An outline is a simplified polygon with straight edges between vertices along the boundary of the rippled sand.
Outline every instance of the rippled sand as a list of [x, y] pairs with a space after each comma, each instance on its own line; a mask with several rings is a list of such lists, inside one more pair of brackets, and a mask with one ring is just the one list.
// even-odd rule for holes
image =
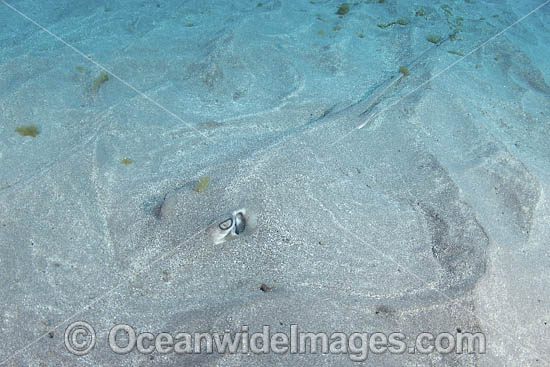
[[[309, 366], [354, 364], [346, 354], [270, 354], [116, 355], [107, 345], [107, 335], [114, 324], [126, 323], [141, 331], [236, 332], [245, 324], [254, 332], [269, 324], [273, 331], [288, 331], [291, 323], [311, 332], [403, 332], [411, 338], [422, 332], [484, 332], [488, 341], [486, 354], [369, 354], [367, 363], [384, 366], [543, 366], [548, 360], [550, 281], [550, 202], [544, 193], [550, 186], [550, 31], [550, 5], [537, 8], [543, 1], [505, 2], [464, 1], [418, 4], [405, 1], [360, 1], [343, 16], [336, 14], [340, 3], [324, 1], [267, 1], [260, 2], [169, 1], [149, 2], [56, 2], [56, 6], [17, 1], [0, 4], [0, 79], [0, 353], [7, 366], [114, 365], [286, 365]], [[241, 208], [251, 209], [257, 222], [255, 230], [221, 244], [214, 244], [209, 234], [231, 211]], [[87, 320], [97, 331], [97, 344], [87, 357], [72, 356], [64, 346], [63, 331], [74, 320]], [[14, 129], [34, 124], [40, 132], [36, 137], [20, 136]], [[209, 177], [208, 184], [197, 190], [200, 177]]]

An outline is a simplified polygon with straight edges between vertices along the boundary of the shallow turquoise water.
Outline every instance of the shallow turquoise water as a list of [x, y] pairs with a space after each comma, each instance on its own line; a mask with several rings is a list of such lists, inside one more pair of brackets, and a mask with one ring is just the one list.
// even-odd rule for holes
[[[464, 0], [421, 3], [397, 0], [352, 2], [276, 1], [174, 1], [58, 2], [0, 1], [0, 278], [2, 282], [0, 316], [1, 353], [6, 365], [181, 365], [181, 355], [137, 352], [118, 357], [107, 345], [108, 330], [119, 321], [145, 331], [237, 331], [243, 324], [259, 330], [266, 324], [285, 330], [296, 322], [305, 330], [332, 332], [395, 331], [407, 333], [466, 330], [484, 332], [492, 342], [484, 355], [378, 355], [376, 365], [541, 366], [548, 351], [547, 312], [549, 207], [545, 193], [549, 184], [550, 44], [548, 0], [515, 2]], [[353, 361], [345, 355], [272, 353], [249, 358], [244, 354], [194, 353], [182, 360], [192, 365], [344, 365]], [[95, 349], [83, 358], [69, 353], [63, 338], [68, 323], [79, 319], [93, 324], [98, 336]], [[254, 214], [255, 228], [248, 233], [240, 222], [234, 241], [213, 243], [211, 232], [243, 208]], [[209, 178], [207, 187], [196, 189], [201, 176]]]

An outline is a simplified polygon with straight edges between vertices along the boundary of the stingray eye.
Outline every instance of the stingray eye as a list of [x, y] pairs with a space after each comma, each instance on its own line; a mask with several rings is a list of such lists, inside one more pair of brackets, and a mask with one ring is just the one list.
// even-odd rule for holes
[[246, 221], [244, 216], [242, 213], [238, 213], [235, 217], [235, 234], [239, 235], [240, 234], [245, 230], [246, 225]]
[[228, 219], [222, 222], [218, 225], [220, 229], [225, 231], [231, 228], [233, 224], [233, 222], [232, 218], [228, 218]]

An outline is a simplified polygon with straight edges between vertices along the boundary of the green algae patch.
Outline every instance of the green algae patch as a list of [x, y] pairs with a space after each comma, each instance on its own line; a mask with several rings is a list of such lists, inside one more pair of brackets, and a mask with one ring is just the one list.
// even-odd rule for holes
[[211, 180], [210, 177], [206, 176], [203, 176], [199, 178], [199, 180], [193, 189], [194, 192], [200, 193], [204, 192], [208, 186]]
[[102, 84], [109, 80], [109, 77], [107, 73], [103, 72], [101, 72], [99, 76], [95, 79], [94, 80], [92, 86], [92, 91], [95, 92], [99, 89]]
[[84, 68], [81, 66], [76, 66], [76, 68], [75, 68], [77, 72], [82, 73], [84, 72]]
[[22, 125], [15, 128], [15, 132], [16, 132], [22, 136], [35, 137], [40, 133], [40, 132], [36, 126], [37, 125], [32, 124], [30, 125]]
[[394, 25], [408, 25], [409, 21], [407, 19], [403, 18], [400, 18], [396, 20], [385, 24], [381, 23], [382, 24], [378, 24], [378, 27], [385, 29], [390, 27]]
[[133, 162], [130, 158], [126, 157], [125, 157], [121, 159], [121, 163], [124, 165], [128, 165], [133, 163]]
[[342, 3], [339, 7], [336, 13], [336, 14], [341, 15], [345, 15], [349, 12], [350, 8], [350, 4], [348, 3]]
[[441, 38], [439, 36], [433, 35], [428, 35], [426, 38], [426, 40], [432, 43], [436, 44], [440, 42]]
[[451, 54], [463, 57], [464, 55], [463, 53], [455, 50], [448, 50], [450, 51], [446, 51], [450, 54]]
[[464, 17], [453, 14], [452, 8], [448, 4], [444, 4], [440, 7], [445, 14], [446, 21], [452, 32], [448, 38], [452, 41], [460, 40], [457, 35], [463, 31]]
[[404, 75], [405, 77], [410, 75], [410, 73], [407, 67], [403, 66], [400, 66], [398, 70], [399, 72], [400, 73]]

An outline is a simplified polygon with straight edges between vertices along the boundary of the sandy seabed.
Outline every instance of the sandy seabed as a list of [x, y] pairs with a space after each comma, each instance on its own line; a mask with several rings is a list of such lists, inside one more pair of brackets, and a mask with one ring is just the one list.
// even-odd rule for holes
[[[457, 1], [419, 3], [401, 0], [342, 2], [328, 1], [80, 1], [34, 2], [0, 1], [0, 297], [0, 363], [9, 366], [189, 366], [358, 365], [347, 354], [321, 353], [153, 353], [114, 354], [107, 341], [111, 327], [124, 322], [140, 332], [238, 333], [245, 324], [252, 334], [268, 324], [273, 332], [288, 332], [291, 324], [315, 333], [404, 333], [410, 346], [418, 333], [482, 332], [487, 339], [486, 353], [369, 354], [366, 364], [385, 366], [547, 366], [550, 360], [550, 245], [550, 201], [545, 194], [550, 185], [550, 6], [548, 1]], [[63, 338], [68, 325], [78, 320], [88, 322], [96, 331], [96, 345], [86, 356], [71, 355]], [[233, 228], [232, 241], [213, 241], [221, 222]], [[237, 215], [242, 208], [251, 215], [243, 222]]]

